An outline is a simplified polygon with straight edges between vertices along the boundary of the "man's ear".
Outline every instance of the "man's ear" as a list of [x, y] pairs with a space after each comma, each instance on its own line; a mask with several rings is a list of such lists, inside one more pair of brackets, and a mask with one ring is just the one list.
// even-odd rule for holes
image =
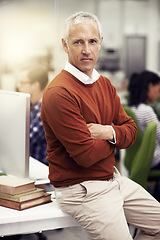
[[99, 50], [99, 52], [102, 46], [103, 37], [100, 39]]
[[62, 45], [65, 52], [68, 53], [68, 46], [65, 40], [63, 38], [62, 41]]

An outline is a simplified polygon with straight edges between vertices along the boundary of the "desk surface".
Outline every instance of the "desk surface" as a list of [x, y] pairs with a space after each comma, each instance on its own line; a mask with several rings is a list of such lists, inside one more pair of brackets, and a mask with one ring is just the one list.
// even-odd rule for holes
[[[54, 198], [51, 203], [44, 204], [24, 210], [20, 211], [0, 206], [0, 236], [3, 236], [19, 234], [23, 234], [39, 232], [48, 230], [52, 230], [60, 228], [79, 226], [79, 223], [70, 216], [59, 209]], [[38, 180], [36, 184], [46, 183], [46, 178], [49, 183], [48, 176], [48, 171], [49, 173], [48, 167], [34, 159], [30, 158], [30, 178]], [[82, 229], [83, 236], [83, 240], [89, 240], [84, 230]]]
[[48, 230], [53, 230], [53, 229], [69, 227], [75, 226], [79, 226], [79, 224], [70, 216], [59, 209], [56, 203], [56, 200], [53, 200], [52, 202], [24, 210], [20, 211], [3, 207], [0, 207], [0, 236], [19, 234], [27, 233], [31, 233]]

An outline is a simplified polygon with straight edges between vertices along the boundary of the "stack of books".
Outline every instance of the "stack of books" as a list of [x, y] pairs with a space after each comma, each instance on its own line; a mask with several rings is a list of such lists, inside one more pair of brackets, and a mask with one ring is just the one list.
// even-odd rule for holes
[[35, 182], [31, 180], [23, 178], [16, 177], [5, 175], [7, 176], [0, 176], [0, 205], [6, 207], [12, 208], [13, 209], [22, 210], [46, 203], [51, 202], [51, 194], [45, 192], [44, 189], [38, 188], [35, 187]]

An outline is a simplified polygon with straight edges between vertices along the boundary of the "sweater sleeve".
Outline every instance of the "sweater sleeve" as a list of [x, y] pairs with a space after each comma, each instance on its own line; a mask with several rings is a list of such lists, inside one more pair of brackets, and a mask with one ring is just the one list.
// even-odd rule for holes
[[130, 146], [134, 143], [136, 139], [137, 129], [136, 125], [130, 116], [127, 115], [124, 109], [122, 104], [120, 103], [120, 99], [118, 95], [116, 94], [115, 93], [115, 98], [114, 105], [115, 111], [113, 123], [113, 127], [116, 133], [116, 144], [115, 144], [117, 148], [122, 149], [128, 148]]
[[103, 140], [94, 140], [92, 139], [85, 120], [80, 111], [80, 107], [74, 95], [73, 95], [65, 89], [61, 87], [52, 88], [47, 90], [47, 93], [43, 99], [43, 104], [42, 109], [43, 107], [42, 117], [45, 122], [44, 115], [47, 120], [47, 123], [54, 133], [56, 137], [62, 144], [65, 148], [69, 155], [75, 160], [77, 164], [84, 167], [88, 167], [105, 158], [106, 158], [113, 153], [115, 147], [107, 141]]

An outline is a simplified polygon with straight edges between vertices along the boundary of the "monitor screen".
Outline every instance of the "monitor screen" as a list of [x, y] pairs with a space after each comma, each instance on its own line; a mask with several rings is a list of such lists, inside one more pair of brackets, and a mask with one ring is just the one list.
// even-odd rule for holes
[[29, 176], [29, 148], [30, 118], [30, 95], [25, 93], [11, 92], [0, 90], [0, 170], [12, 175], [28, 178]]

